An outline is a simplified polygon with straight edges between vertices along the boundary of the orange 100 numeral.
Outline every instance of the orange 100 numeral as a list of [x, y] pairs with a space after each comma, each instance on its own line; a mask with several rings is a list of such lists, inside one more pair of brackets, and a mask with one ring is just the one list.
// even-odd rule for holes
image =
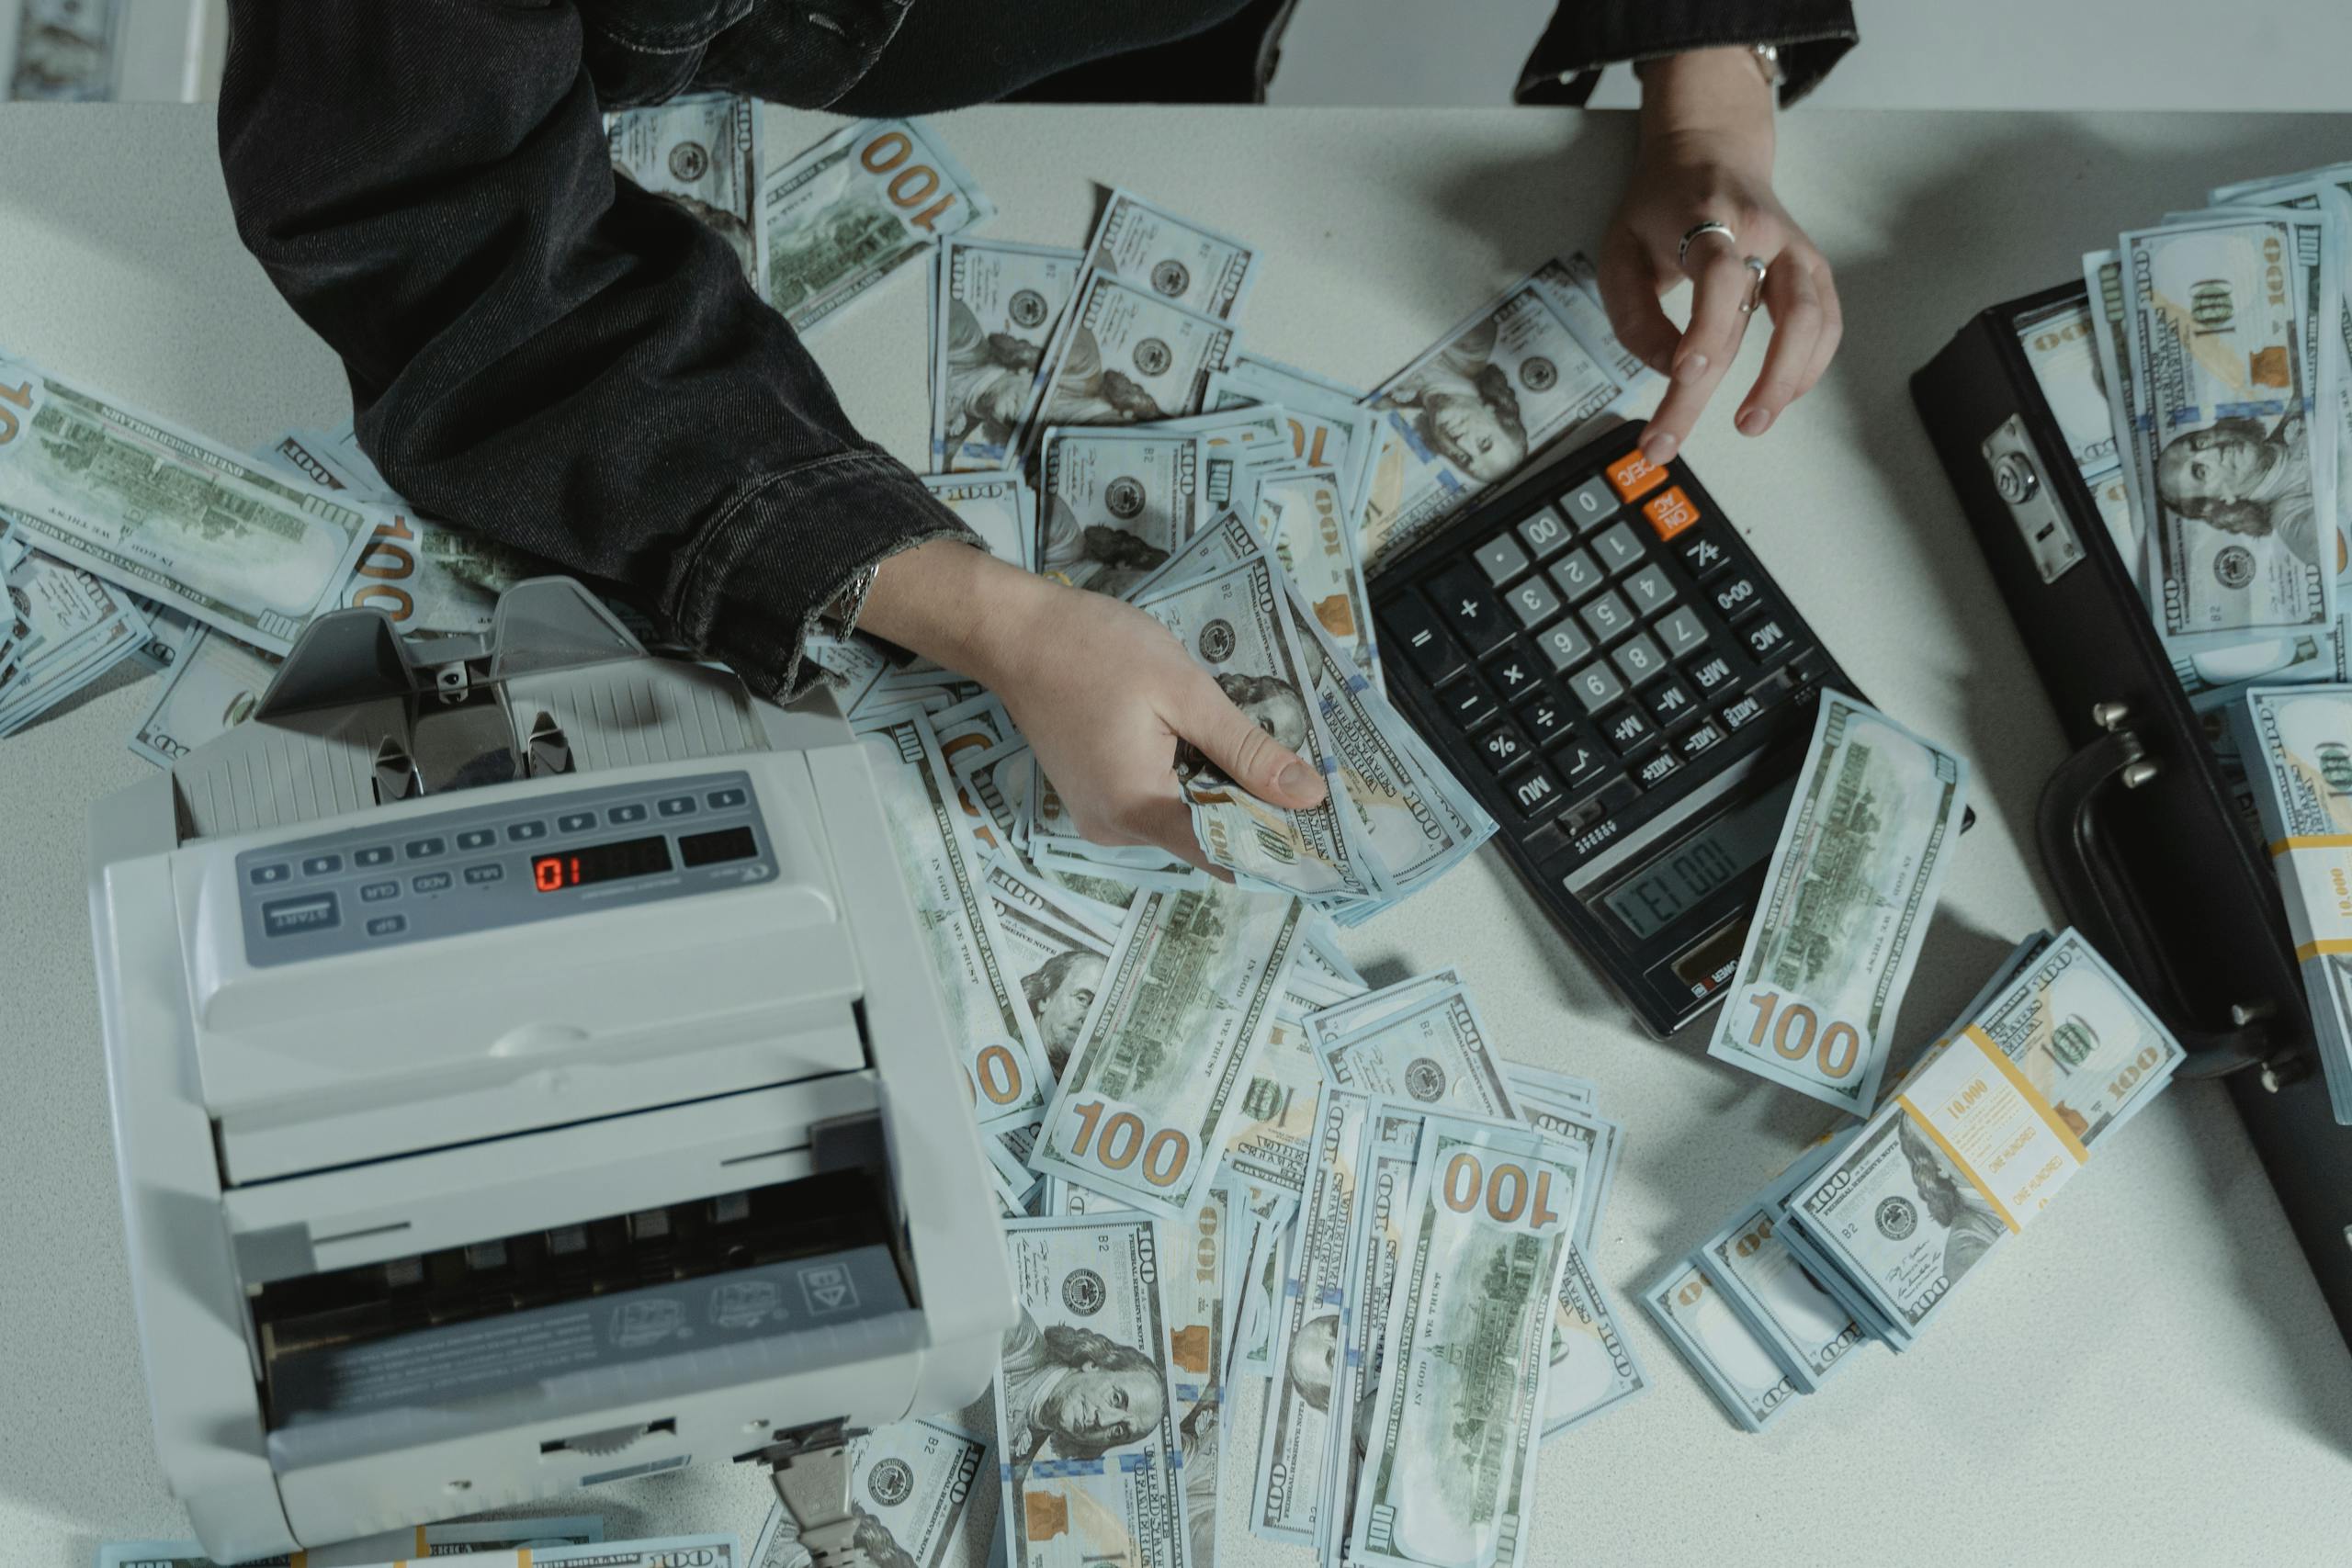
[[31, 384], [27, 382], [14, 387], [0, 383], [0, 446], [6, 446], [17, 436], [21, 427], [17, 415], [7, 404], [29, 414], [31, 402]]
[[[898, 171], [884, 187], [893, 204], [902, 209], [918, 206], [941, 188], [940, 175], [927, 164], [905, 163], [914, 147], [910, 138], [895, 129], [876, 138], [859, 152], [860, 163], [870, 172], [877, 175]], [[910, 225], [930, 231], [934, 220], [955, 205], [956, 192], [949, 191], [930, 206], [906, 218]]]
[[1817, 1064], [1823, 1076], [1835, 1081], [1849, 1075], [1860, 1061], [1861, 1042], [1857, 1028], [1844, 1021], [1833, 1022], [1826, 1031], [1820, 1031], [1818, 1016], [1809, 1005], [1793, 1003], [1774, 1021], [1774, 1014], [1781, 1000], [1777, 991], [1751, 996], [1758, 1012], [1747, 1043], [1761, 1048], [1770, 1031], [1772, 1047], [1781, 1057], [1794, 1063], [1815, 1052], [1817, 1032]]
[[1515, 1224], [1524, 1215], [1532, 1225], [1539, 1229], [1557, 1223], [1560, 1217], [1549, 1203], [1552, 1171], [1540, 1168], [1531, 1179], [1525, 1167], [1506, 1160], [1486, 1169], [1476, 1155], [1464, 1149], [1454, 1154], [1447, 1163], [1440, 1191], [1443, 1201], [1454, 1213], [1467, 1213], [1483, 1203], [1489, 1216], [1501, 1224]]
[[1189, 1167], [1190, 1141], [1180, 1129], [1164, 1128], [1146, 1138], [1141, 1119], [1133, 1111], [1120, 1111], [1105, 1118], [1102, 1101], [1089, 1100], [1072, 1107], [1080, 1126], [1071, 1150], [1074, 1157], [1085, 1157], [1091, 1147], [1093, 1159], [1107, 1170], [1121, 1171], [1135, 1164], [1141, 1154], [1143, 1178], [1153, 1186], [1166, 1188], [1177, 1181]]
[[994, 1104], [1006, 1105], [1019, 1100], [1023, 1092], [1024, 1081], [1020, 1064], [1011, 1050], [1001, 1044], [989, 1044], [978, 1055], [975, 1066], [979, 1092]]

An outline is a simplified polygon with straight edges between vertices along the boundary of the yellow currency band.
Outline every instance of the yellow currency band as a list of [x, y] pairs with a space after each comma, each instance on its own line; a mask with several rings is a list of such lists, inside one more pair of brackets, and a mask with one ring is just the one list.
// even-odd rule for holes
[[2352, 834], [2325, 834], [2322, 835], [2296, 835], [2271, 841], [2268, 847], [2271, 854], [2276, 857], [2295, 850], [2352, 848]]
[[1898, 1096], [1898, 1103], [1919, 1129], [1939, 1146], [1953, 1168], [1964, 1175], [2011, 1233], [2021, 1230], [2008, 1209], [1983, 1180], [1945, 1135], [1914, 1103], [1908, 1095]]
[[2318, 955], [2352, 953], [2352, 938], [2324, 938], [2306, 942], [2294, 949], [2299, 963]]
[[[2024, 1076], [1980, 1026], [1972, 1024], [1962, 1033], [2007, 1080], [2080, 1165], [2087, 1163], [2087, 1150], [2049, 1104], [2048, 1100]], [[2021, 1229], [2008, 1208], [1944, 1134], [1914, 1103], [1908, 1095], [1901, 1095], [1897, 1101], [1918, 1127], [1936, 1144], [1955, 1168], [1965, 1176], [2010, 1232], [2017, 1233]]]

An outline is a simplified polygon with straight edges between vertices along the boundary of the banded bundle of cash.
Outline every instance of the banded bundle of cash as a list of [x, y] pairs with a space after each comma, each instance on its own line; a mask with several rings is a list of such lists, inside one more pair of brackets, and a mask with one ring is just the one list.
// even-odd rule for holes
[[1892, 1045], [1896, 1010], [1912, 976], [1966, 809], [1968, 764], [1842, 693], [1823, 692], [1811, 742], [1707, 1054], [1860, 1117], [1873, 1105]]
[[[2205, 210], [2174, 213], [2082, 258], [2088, 306], [2057, 306], [2018, 322], [2021, 345], [2121, 558], [2138, 583], [2177, 679], [2198, 712], [2216, 715], [2256, 684], [2352, 681], [2352, 594], [2343, 580], [2352, 570], [2352, 164], [2216, 187]], [[2213, 730], [2219, 760], [2252, 829], [2253, 796], [2225, 725]]]
[[1248, 1116], [1226, 1134], [1224, 1165], [1182, 1205], [1162, 1204], [1073, 1165], [1049, 1173], [1037, 1217], [1007, 1227], [1022, 1316], [1005, 1345], [997, 1387], [1007, 1560], [1039, 1568], [1074, 1543], [1107, 1562], [1204, 1566], [1215, 1555], [1221, 1390], [1237, 1376], [1270, 1377], [1248, 1526], [1262, 1539], [1314, 1548], [1326, 1562], [1503, 1561], [1522, 1550], [1538, 1442], [1630, 1401], [1647, 1381], [1590, 1266], [1598, 1228], [1623, 1140], [1585, 1081], [1500, 1061], [1463, 979], [1448, 969], [1371, 991], [1347, 968], [1311, 961], [1312, 947], [1292, 973], [1250, 1077]]
[[2352, 925], [2344, 893], [2352, 872], [2352, 685], [2328, 684], [2254, 689], [2234, 711], [2239, 753], [2244, 760], [2260, 827], [2277, 877], [2308, 999], [2314, 1040], [2337, 1122], [2352, 1126]]
[[1869, 1118], [1818, 1143], [1644, 1292], [1643, 1304], [1736, 1421], [1758, 1432], [1872, 1338], [1901, 1351], [1940, 1313], [1958, 1283], [2041, 1213], [2102, 1144], [2155, 1098], [2184, 1057], [2177, 1042], [2077, 931], [2029, 937]]

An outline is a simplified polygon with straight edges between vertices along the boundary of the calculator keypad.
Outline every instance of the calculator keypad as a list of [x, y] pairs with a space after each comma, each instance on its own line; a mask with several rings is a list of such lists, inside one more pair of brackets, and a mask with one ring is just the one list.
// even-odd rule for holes
[[1730, 527], [1679, 465], [1652, 466], [1636, 452], [1621, 452], [1518, 502], [1517, 509], [1419, 549], [1400, 566], [1408, 585], [1394, 592], [1376, 576], [1383, 646], [1402, 645], [1403, 662], [1430, 694], [1414, 701], [1453, 738], [1430, 737], [1462, 760], [1458, 771], [1518, 844], [1521, 863], [1541, 863], [1558, 898], [1557, 872], [1623, 839], [1623, 832], [1758, 744], [1747, 733], [1794, 694], [1834, 673]]

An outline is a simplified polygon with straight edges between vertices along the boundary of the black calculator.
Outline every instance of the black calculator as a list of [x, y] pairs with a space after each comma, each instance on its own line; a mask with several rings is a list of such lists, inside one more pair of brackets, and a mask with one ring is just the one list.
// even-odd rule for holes
[[1538, 899], [1651, 1030], [1662, 1039], [1703, 1011], [1733, 973], [1809, 739], [1824, 685], [1861, 697], [1681, 458], [1653, 466], [1636, 449], [1634, 427], [1622, 425], [1479, 502], [1372, 577], [1374, 612], [1391, 698], [1501, 826], [1497, 839]]

